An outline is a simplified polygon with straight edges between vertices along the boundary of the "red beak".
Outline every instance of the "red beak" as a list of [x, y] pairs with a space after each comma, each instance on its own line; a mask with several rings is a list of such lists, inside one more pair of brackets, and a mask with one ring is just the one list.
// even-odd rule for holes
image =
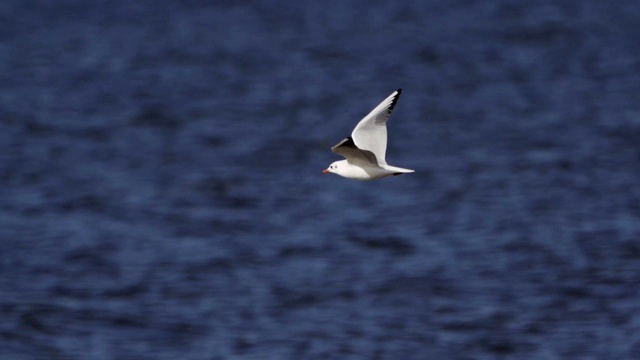
[[321, 172], [324, 174], [326, 174], [330, 172], [328, 171], [330, 170], [326, 169]]

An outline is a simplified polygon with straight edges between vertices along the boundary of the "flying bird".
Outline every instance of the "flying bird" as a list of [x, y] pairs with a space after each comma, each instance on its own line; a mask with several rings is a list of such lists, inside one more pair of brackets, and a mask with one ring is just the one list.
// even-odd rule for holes
[[387, 165], [385, 158], [387, 143], [387, 131], [386, 124], [400, 96], [402, 89], [398, 89], [386, 98], [356, 125], [350, 137], [344, 139], [330, 149], [334, 152], [343, 156], [347, 159], [338, 161], [331, 164], [323, 173], [333, 173], [346, 178], [365, 181], [378, 179], [389, 176], [394, 176], [414, 172], [414, 170]]

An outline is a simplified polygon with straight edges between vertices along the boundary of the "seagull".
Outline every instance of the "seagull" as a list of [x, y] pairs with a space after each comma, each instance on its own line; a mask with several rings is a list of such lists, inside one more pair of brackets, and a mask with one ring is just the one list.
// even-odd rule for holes
[[402, 89], [398, 89], [385, 99], [357, 124], [350, 137], [344, 139], [330, 149], [334, 152], [343, 156], [347, 159], [338, 161], [331, 164], [323, 173], [333, 173], [346, 178], [364, 181], [378, 179], [389, 176], [395, 176], [407, 173], [413, 173], [414, 170], [387, 165], [385, 158], [387, 139], [387, 131], [386, 124], [400, 96]]

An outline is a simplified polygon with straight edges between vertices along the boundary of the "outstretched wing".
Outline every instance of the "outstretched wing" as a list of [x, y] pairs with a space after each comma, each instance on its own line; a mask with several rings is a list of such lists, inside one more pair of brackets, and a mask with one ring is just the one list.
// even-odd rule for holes
[[362, 150], [357, 147], [351, 137], [344, 139], [339, 143], [331, 148], [334, 153], [338, 153], [346, 158], [348, 162], [356, 165], [377, 166], [378, 162], [374, 153], [370, 151], [366, 150]]
[[400, 96], [402, 89], [398, 89], [385, 99], [357, 124], [352, 133], [353, 142], [359, 150], [372, 152], [375, 156], [379, 165], [386, 165], [387, 130], [386, 124]]

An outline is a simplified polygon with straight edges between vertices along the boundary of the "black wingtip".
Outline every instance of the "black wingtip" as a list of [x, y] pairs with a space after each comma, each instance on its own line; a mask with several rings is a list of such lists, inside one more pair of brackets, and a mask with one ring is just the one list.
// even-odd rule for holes
[[393, 110], [401, 94], [402, 90], [401, 88], [400, 88], [396, 90], [397, 94], [396, 95], [392, 101], [392, 102], [389, 108], [389, 112], [390, 114]]

